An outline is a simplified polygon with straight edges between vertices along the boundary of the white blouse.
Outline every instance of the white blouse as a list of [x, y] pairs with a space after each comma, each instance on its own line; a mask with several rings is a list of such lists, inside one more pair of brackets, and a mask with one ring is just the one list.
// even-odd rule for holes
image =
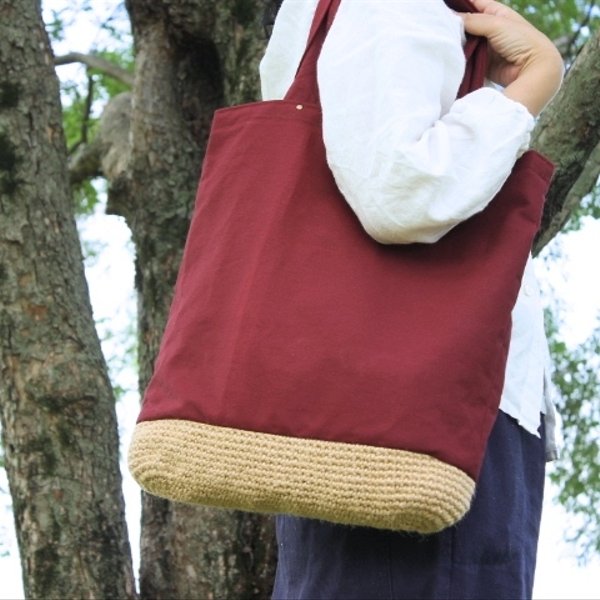
[[[367, 232], [381, 243], [435, 242], [461, 221], [482, 210], [500, 189], [518, 157], [527, 149], [535, 120], [524, 106], [506, 97], [501, 91], [487, 87], [455, 100], [466, 64], [462, 47], [465, 39], [462, 21], [440, 0], [343, 0], [327, 37], [318, 61], [318, 82], [323, 115], [323, 133], [329, 166], [341, 191]], [[536, 436], [542, 411], [553, 417], [552, 404], [549, 399], [548, 355], [539, 290], [530, 258], [513, 315], [513, 326], [504, 388], [500, 408]], [[283, 0], [260, 70], [263, 100], [282, 99], [291, 84], [306, 45], [309, 30], [318, 0]]]

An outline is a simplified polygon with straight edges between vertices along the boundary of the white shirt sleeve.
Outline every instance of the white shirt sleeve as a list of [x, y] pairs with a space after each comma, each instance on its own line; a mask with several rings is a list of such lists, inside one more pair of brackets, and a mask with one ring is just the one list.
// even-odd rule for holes
[[[534, 120], [525, 107], [491, 88], [481, 89], [455, 101], [464, 70], [462, 21], [448, 9], [442, 0], [344, 0], [341, 4], [318, 61], [318, 80], [322, 104], [324, 137], [329, 165], [341, 191], [369, 234], [382, 243], [434, 242], [461, 221], [482, 210], [501, 187], [517, 158], [528, 146]], [[288, 2], [288, 11], [301, 2]]]

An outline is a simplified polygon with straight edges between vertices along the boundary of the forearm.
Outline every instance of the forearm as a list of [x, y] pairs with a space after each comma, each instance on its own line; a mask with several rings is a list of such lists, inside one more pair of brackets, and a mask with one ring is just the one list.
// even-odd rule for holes
[[[533, 119], [524, 106], [506, 99], [497, 90], [485, 89], [455, 101], [464, 68], [460, 23], [440, 1], [435, 12], [423, 13], [421, 2], [384, 2], [374, 3], [367, 14], [355, 3], [342, 4], [336, 19], [338, 28], [332, 31], [322, 52], [319, 67], [319, 84], [323, 114], [324, 139], [330, 166], [340, 189], [368, 233], [382, 243], [434, 242], [463, 220], [484, 209], [504, 182], [519, 155], [527, 148]], [[357, 39], [361, 40], [359, 53], [355, 51]], [[368, 36], [375, 29], [380, 36]]]
[[358, 138], [343, 137], [341, 129], [326, 136], [329, 160], [338, 185], [368, 233], [379, 242], [389, 244], [422, 242], [431, 243], [438, 240], [457, 224], [484, 209], [503, 184], [518, 157], [528, 146], [533, 118], [522, 105], [506, 99], [497, 90], [483, 89], [466, 96], [454, 104], [450, 111], [413, 141], [394, 134], [392, 125], [386, 134], [368, 136], [368, 131]]

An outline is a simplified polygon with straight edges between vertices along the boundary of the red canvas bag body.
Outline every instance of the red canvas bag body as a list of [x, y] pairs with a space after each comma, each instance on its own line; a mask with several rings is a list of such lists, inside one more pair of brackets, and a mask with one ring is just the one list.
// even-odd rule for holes
[[[467, 510], [500, 401], [511, 329], [511, 316], [554, 167], [542, 156], [530, 150], [519, 159], [505, 185], [484, 211], [463, 222], [434, 244], [382, 245], [367, 235], [338, 189], [326, 162], [316, 75], [317, 57], [340, 0], [320, 0], [305, 54], [294, 83], [283, 100], [260, 102], [218, 110], [214, 118], [189, 235], [168, 321], [150, 385], [146, 391], [130, 453], [130, 467], [141, 485], [151, 492], [174, 499], [251, 510], [292, 513], [335, 521], [426, 532], [438, 530], [456, 521]], [[466, 43], [467, 69], [459, 96], [482, 86], [486, 68], [486, 43], [473, 37]], [[467, 1], [448, 2], [456, 10], [474, 10]], [[374, 500], [372, 486], [381, 488]]]

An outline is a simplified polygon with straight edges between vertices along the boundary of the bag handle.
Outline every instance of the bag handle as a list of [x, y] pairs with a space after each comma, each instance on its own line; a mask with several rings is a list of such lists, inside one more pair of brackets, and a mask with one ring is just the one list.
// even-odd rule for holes
[[283, 99], [319, 104], [319, 97], [316, 70], [317, 61], [327, 34], [340, 4], [341, 0], [319, 0], [312, 23], [305, 51], [300, 61], [294, 81]]
[[[474, 36], [467, 34], [467, 41], [464, 48], [466, 63], [465, 73], [457, 94], [458, 99], [462, 97], [468, 93], [484, 86], [488, 63], [488, 44], [486, 38]], [[479, 12], [470, 0], [444, 0], [447, 6], [452, 10], [459, 12]]]
[[304, 56], [300, 63], [300, 67], [306, 55], [313, 45], [318, 43], [317, 37], [323, 27], [325, 30], [325, 36], [331, 25], [339, 7], [341, 0], [319, 0], [312, 23]]

